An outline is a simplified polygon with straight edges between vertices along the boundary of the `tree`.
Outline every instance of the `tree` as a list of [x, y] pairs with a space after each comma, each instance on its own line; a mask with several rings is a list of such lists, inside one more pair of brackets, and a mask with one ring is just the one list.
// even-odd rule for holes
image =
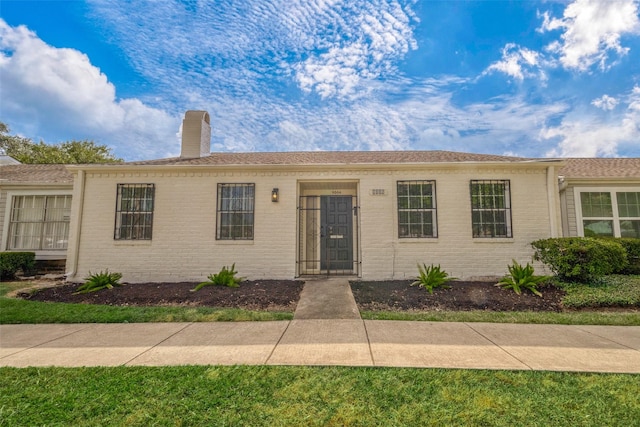
[[57, 144], [47, 144], [42, 141], [35, 143], [30, 139], [13, 135], [9, 135], [9, 127], [4, 123], [0, 121], [0, 153], [10, 156], [22, 163], [27, 164], [69, 164], [92, 163], [117, 163], [123, 161], [111, 154], [111, 149], [104, 145], [100, 145], [88, 140], [80, 141], [73, 140], [64, 142]]

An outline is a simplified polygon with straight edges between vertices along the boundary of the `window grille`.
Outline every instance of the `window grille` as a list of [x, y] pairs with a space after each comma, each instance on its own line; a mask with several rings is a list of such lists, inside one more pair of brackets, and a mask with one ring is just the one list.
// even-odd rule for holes
[[435, 181], [397, 181], [398, 230], [398, 234], [399, 238], [437, 238], [436, 192], [435, 194]]
[[470, 184], [472, 223], [472, 229], [473, 237], [478, 238], [508, 238], [512, 237], [510, 186], [510, 180], [472, 180]]
[[255, 193], [255, 184], [218, 184], [217, 205], [217, 234], [216, 238], [219, 240], [253, 240], [254, 234], [254, 215]]
[[152, 236], [153, 214], [154, 210], [155, 184], [117, 184], [117, 193], [116, 216], [114, 238], [116, 240], [151, 240]]

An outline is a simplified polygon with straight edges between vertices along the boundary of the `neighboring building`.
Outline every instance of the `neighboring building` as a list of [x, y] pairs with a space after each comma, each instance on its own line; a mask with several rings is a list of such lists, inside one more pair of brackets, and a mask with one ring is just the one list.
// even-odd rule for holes
[[68, 165], [75, 179], [67, 266], [68, 280], [82, 280], [88, 273], [107, 269], [123, 273], [125, 281], [197, 281], [234, 263], [241, 276], [251, 278], [291, 278], [314, 274], [346, 274], [368, 279], [415, 278], [418, 263], [439, 264], [453, 276], [461, 278], [504, 274], [513, 258], [521, 262], [531, 261], [533, 239], [562, 236], [557, 176], [564, 161], [438, 151], [240, 153], [209, 153], [210, 141], [209, 115], [202, 111], [188, 111], [184, 119], [181, 158], [108, 165]]
[[0, 170], [0, 251], [35, 251], [37, 260], [66, 260], [70, 219], [73, 178], [64, 165], [40, 165], [2, 164]]
[[566, 158], [566, 165], [559, 171], [560, 193], [562, 212], [563, 235], [568, 236], [607, 236], [640, 238], [640, 158]]

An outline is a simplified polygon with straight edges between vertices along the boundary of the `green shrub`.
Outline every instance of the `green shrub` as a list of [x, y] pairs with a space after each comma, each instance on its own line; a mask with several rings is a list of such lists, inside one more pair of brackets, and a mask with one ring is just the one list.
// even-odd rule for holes
[[421, 267], [418, 263], [419, 275], [416, 281], [411, 284], [411, 286], [417, 285], [425, 289], [430, 293], [433, 293], [433, 289], [440, 287], [447, 288], [451, 288], [446, 285], [447, 282], [456, 279], [453, 277], [449, 277], [448, 273], [441, 269], [440, 265], [434, 266], [433, 264], [428, 267], [424, 263]]
[[534, 268], [528, 262], [525, 267], [513, 260], [513, 265], [508, 266], [509, 274], [499, 281], [495, 286], [514, 290], [517, 294], [521, 294], [521, 289], [526, 289], [539, 296], [543, 295], [538, 291], [537, 286], [541, 283], [550, 279], [550, 276], [538, 276], [534, 275]]
[[28, 275], [34, 272], [35, 266], [35, 252], [2, 252], [0, 255], [0, 280], [5, 279], [11, 279], [15, 278], [15, 275], [18, 270], [22, 270], [24, 275]]
[[534, 241], [532, 245], [535, 250], [534, 258], [544, 263], [557, 275], [562, 279], [572, 281], [587, 281], [625, 269], [628, 263], [625, 249], [617, 241], [593, 238], [569, 237], [571, 238], [553, 238]]
[[217, 286], [238, 287], [243, 278], [236, 277], [237, 271], [235, 271], [235, 262], [229, 269], [224, 265], [219, 273], [209, 275], [208, 278], [209, 280], [205, 282], [200, 283], [191, 291], [197, 291], [206, 286]]
[[628, 261], [628, 265], [620, 270], [620, 273], [630, 275], [640, 275], [640, 239], [636, 238], [621, 238], [615, 240], [620, 243], [626, 251]]
[[122, 274], [117, 272], [111, 273], [108, 270], [93, 274], [89, 271], [89, 276], [85, 278], [86, 282], [78, 287], [74, 294], [88, 293], [97, 291], [105, 288], [110, 289], [116, 286], [120, 286], [119, 280], [122, 278]]

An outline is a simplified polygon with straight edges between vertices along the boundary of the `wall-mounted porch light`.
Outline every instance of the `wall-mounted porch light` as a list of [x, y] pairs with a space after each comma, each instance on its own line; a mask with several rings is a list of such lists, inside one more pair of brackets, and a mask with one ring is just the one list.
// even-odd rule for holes
[[279, 192], [278, 188], [273, 188], [271, 195], [271, 201], [274, 202], [278, 202], [279, 200]]

